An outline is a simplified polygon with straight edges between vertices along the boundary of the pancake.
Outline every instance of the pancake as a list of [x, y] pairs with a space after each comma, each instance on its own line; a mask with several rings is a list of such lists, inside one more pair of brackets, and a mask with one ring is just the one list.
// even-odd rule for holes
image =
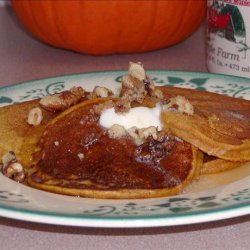
[[[36, 100], [9, 106], [0, 109], [0, 155], [2, 159], [1, 170], [4, 175], [19, 182], [25, 180], [26, 184], [38, 189], [61, 194], [86, 197], [123, 199], [160, 197], [178, 194], [190, 183], [201, 174], [215, 173], [236, 167], [250, 160], [250, 102], [217, 94], [173, 87], [155, 87], [153, 82], [145, 72], [141, 63], [130, 63], [128, 74], [122, 78], [121, 90], [117, 98], [111, 98], [113, 92], [107, 88], [98, 86], [90, 93], [79, 87], [74, 87], [69, 90]], [[99, 118], [107, 108], [115, 114], [107, 117], [103, 120]], [[151, 108], [146, 110], [140, 106]], [[122, 119], [123, 115], [130, 119]], [[137, 109], [137, 113], [132, 112]]]
[[27, 119], [29, 111], [33, 108], [39, 107], [39, 100], [33, 100], [25, 102], [11, 105], [0, 108], [0, 159], [2, 159], [3, 155], [10, 151], [14, 151], [18, 159], [18, 160], [22, 162], [24, 166], [28, 168], [32, 163], [32, 155], [34, 152], [37, 143], [45, 127], [49, 120], [56, 116], [56, 114], [51, 112], [43, 111], [43, 120], [39, 126], [32, 126], [27, 123]]
[[217, 158], [213, 156], [210, 156], [206, 154], [204, 154], [203, 163], [201, 169], [201, 173], [202, 175], [209, 174], [214, 174], [230, 170], [241, 166], [244, 164], [246, 164], [246, 162], [242, 162], [230, 161]]
[[29, 172], [27, 181], [30, 186], [47, 191], [63, 194], [86, 197], [123, 199], [128, 198], [146, 198], [166, 196], [179, 193], [184, 187], [199, 175], [202, 161], [202, 155], [197, 148], [186, 142], [177, 139], [171, 135], [167, 135], [162, 143], [150, 137], [141, 145], [136, 145], [130, 137], [124, 136], [118, 139], [111, 138], [103, 127], [101, 127], [98, 121], [100, 115], [93, 113], [93, 109], [98, 105], [106, 103], [108, 99], [94, 99], [77, 105], [67, 110], [49, 122], [40, 139], [37, 151], [34, 158], [34, 168]]
[[172, 87], [159, 87], [163, 93], [164, 99], [167, 99], [178, 96], [185, 96], [194, 107], [194, 114], [190, 115], [178, 112], [162, 112], [162, 121], [165, 127], [170, 130], [179, 137], [185, 141], [190, 143], [209, 155], [215, 156], [221, 159], [232, 161], [250, 161], [250, 101], [226, 96], [220, 95], [215, 93]]

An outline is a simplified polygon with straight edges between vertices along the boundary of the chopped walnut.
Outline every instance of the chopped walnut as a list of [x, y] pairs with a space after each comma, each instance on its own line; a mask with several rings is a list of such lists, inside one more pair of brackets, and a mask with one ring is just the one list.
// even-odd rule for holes
[[2, 157], [2, 172], [5, 176], [14, 180], [18, 182], [23, 182], [25, 178], [25, 174], [22, 164], [17, 161], [16, 156], [14, 152], [11, 151], [7, 153]]
[[144, 141], [142, 140], [144, 139], [140, 137], [139, 133], [138, 129], [139, 131], [139, 129], [135, 127], [130, 127], [132, 128], [128, 129], [128, 133], [131, 137], [136, 145], [141, 145]]
[[135, 101], [137, 101], [141, 103], [144, 99], [147, 93], [144, 82], [130, 75], [125, 75], [122, 79], [122, 87], [120, 95], [122, 97], [126, 97], [130, 102]]
[[155, 88], [152, 94], [152, 96], [153, 96], [159, 99], [163, 99], [164, 97], [162, 91], [159, 89]]
[[116, 124], [115, 124], [109, 128], [108, 133], [110, 138], [121, 138], [121, 137], [126, 135], [127, 134], [126, 130], [123, 126]]
[[129, 75], [124, 75], [122, 78], [121, 87], [122, 87], [121, 91], [121, 95], [123, 95], [123, 93], [122, 92], [127, 89], [132, 89], [136, 86], [134, 85], [138, 85], [136, 84], [140, 85], [141, 83], [141, 81]]
[[6, 166], [8, 163], [16, 160], [16, 156], [14, 152], [13, 151], [9, 151], [9, 152], [5, 154], [2, 156], [2, 160], [3, 166]]
[[92, 99], [100, 97], [100, 98], [104, 98], [114, 95], [113, 91], [105, 87], [95, 86], [95, 87], [91, 93], [90, 92], [89, 98]]
[[163, 130], [159, 131], [158, 131], [157, 135], [157, 139], [156, 140], [160, 142], [164, 142], [165, 139], [166, 141], [166, 138], [169, 139], [168, 133], [170, 132], [168, 130], [167, 132], [165, 128], [163, 132]]
[[159, 88], [155, 88], [155, 85], [152, 79], [147, 75], [145, 80], [144, 81], [145, 88], [148, 96], [153, 97], [160, 99], [163, 99], [164, 97], [163, 93], [162, 92]]
[[172, 139], [169, 140], [167, 135], [165, 135], [165, 139], [162, 141], [155, 140], [154, 138], [150, 137], [148, 137], [146, 141], [142, 144], [137, 147], [135, 151], [135, 156], [137, 161], [151, 164], [152, 162], [156, 167], [162, 159], [172, 150], [175, 144], [175, 141], [171, 140]]
[[144, 89], [144, 82], [142, 81], [146, 80], [146, 75], [145, 71], [140, 63], [134, 63], [130, 62], [128, 72], [128, 74], [123, 76], [122, 81], [122, 85], [121, 96], [124, 96], [126, 92], [127, 89], [133, 90], [135, 91], [140, 89]]
[[139, 132], [139, 134], [140, 138], [145, 139], [146, 139], [150, 136], [152, 136], [154, 140], [157, 140], [158, 136], [157, 132], [158, 132], [156, 127], [152, 126], [151, 126], [147, 128], [143, 128], [138, 130]]
[[149, 76], [146, 76], [146, 79], [144, 79], [144, 85], [148, 95], [151, 96], [153, 96], [155, 87], [154, 84], [154, 83], [150, 78]]
[[168, 103], [163, 105], [163, 109], [164, 111], [175, 112], [185, 113], [189, 115], [193, 115], [194, 113], [194, 109], [191, 103], [183, 96], [177, 96], [175, 97], [170, 99]]
[[155, 90], [154, 82], [146, 74], [141, 63], [133, 63], [131, 61], [129, 65], [128, 74], [122, 77], [122, 88], [120, 94], [121, 99], [117, 103], [115, 107], [116, 112], [125, 113], [123, 112], [128, 112], [131, 106], [131, 103], [134, 102], [143, 103], [144, 100], [147, 95], [151, 97], [162, 98], [162, 94], [160, 90]]
[[63, 91], [63, 92], [48, 96], [43, 97], [40, 101], [40, 105], [46, 110], [53, 112], [58, 111], [62, 111], [68, 108], [73, 105], [77, 104], [83, 97], [85, 97], [86, 92], [85, 91], [82, 87], [74, 87], [69, 90]]
[[133, 77], [141, 81], [142, 81], [146, 78], [146, 74], [142, 64], [139, 62], [135, 63], [131, 62], [129, 64], [128, 74]]
[[27, 123], [34, 126], [40, 125], [42, 121], [43, 117], [42, 110], [38, 107], [34, 108], [32, 108], [29, 112], [28, 114]]
[[158, 131], [156, 127], [152, 126], [145, 128], [139, 128], [133, 127], [128, 130], [128, 134], [131, 136], [134, 141], [136, 145], [140, 145], [144, 143], [147, 139], [147, 138], [151, 137], [155, 140], [158, 140], [161, 135], [161, 131]]
[[131, 107], [131, 103], [128, 98], [124, 97], [122, 98], [120, 98], [116, 103], [114, 107], [116, 112], [119, 113], [125, 113], [129, 111]]
[[107, 109], [114, 107], [114, 104], [112, 100], [108, 100], [110, 101], [107, 101], [103, 103], [96, 105], [93, 106], [93, 110], [94, 114], [99, 115], [101, 114], [101, 112]]
[[121, 97], [116, 104], [115, 107], [116, 112], [121, 113], [123, 113], [128, 112], [131, 107], [131, 103], [134, 101], [141, 103], [142, 103], [146, 95], [146, 91], [143, 82], [129, 75], [125, 75], [122, 80], [122, 88], [120, 93], [120, 97]]

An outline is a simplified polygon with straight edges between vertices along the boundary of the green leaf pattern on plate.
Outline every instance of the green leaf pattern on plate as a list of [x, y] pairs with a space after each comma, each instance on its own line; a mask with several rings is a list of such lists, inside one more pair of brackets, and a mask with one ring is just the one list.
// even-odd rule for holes
[[245, 189], [235, 192], [231, 193], [225, 198], [220, 198], [215, 195], [207, 197], [205, 196], [192, 199], [188, 197], [184, 197], [178, 198], [179, 197], [171, 198], [166, 198], [164, 202], [158, 204], [143, 206], [138, 203], [134, 202], [125, 204], [123, 207], [109, 206], [99, 206], [92, 210], [84, 210], [83, 214], [91, 216], [97, 216], [118, 215], [127, 215], [131, 216], [133, 215], [144, 214], [146, 211], [150, 214], [154, 214], [154, 212], [160, 213], [162, 214], [166, 213], [179, 214], [189, 212], [199, 212], [211, 209], [212, 208], [224, 207], [228, 201], [236, 205], [239, 201], [250, 200], [250, 189]]
[[29, 200], [24, 198], [24, 196], [20, 194], [16, 194], [16, 193], [4, 190], [0, 191], [0, 201], [8, 202], [13, 203], [13, 202], [16, 203], [28, 203], [29, 201]]
[[6, 104], [4, 105], [9, 104], [13, 103], [13, 100], [10, 98], [6, 96], [0, 96], [0, 104]]

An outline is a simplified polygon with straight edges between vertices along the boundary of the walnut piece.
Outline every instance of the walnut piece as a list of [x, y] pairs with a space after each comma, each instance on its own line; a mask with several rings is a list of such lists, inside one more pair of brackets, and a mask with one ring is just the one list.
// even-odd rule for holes
[[8, 163], [16, 160], [16, 156], [14, 152], [13, 151], [9, 151], [9, 152], [5, 154], [2, 156], [2, 160], [3, 166], [6, 166]]
[[135, 157], [137, 161], [146, 163], [151, 164], [153, 163], [156, 167], [160, 162], [173, 148], [176, 142], [175, 140], [171, 140], [171, 139], [170, 137], [169, 139], [167, 134], [165, 134], [164, 138], [165, 139], [161, 141], [153, 139], [155, 138], [150, 137], [142, 144], [137, 146], [136, 150], [135, 151]]
[[111, 126], [108, 131], [109, 137], [112, 138], [116, 139], [117, 138], [121, 138], [121, 137], [126, 135], [127, 134], [126, 130], [123, 126], [116, 124], [115, 124]]
[[124, 75], [122, 79], [122, 87], [121, 91], [120, 96], [129, 99], [130, 102], [135, 101], [142, 102], [147, 93], [145, 87], [144, 82], [130, 75]]
[[128, 72], [128, 74], [123, 76], [121, 86], [122, 86], [120, 94], [120, 99], [117, 103], [115, 107], [116, 112], [121, 113], [123, 113], [128, 112], [131, 107], [131, 103], [134, 102], [143, 103], [143, 100], [144, 102], [146, 96], [154, 97], [162, 99], [164, 97], [159, 89], [155, 89], [155, 87], [154, 83], [146, 73], [141, 63], [136, 63], [130, 62]]
[[110, 108], [114, 107], [114, 104], [112, 100], [110, 100], [103, 103], [99, 103], [101, 104], [95, 105], [93, 106], [93, 110], [94, 114], [99, 115], [103, 112], [101, 111], [103, 111]]
[[140, 145], [144, 143], [147, 139], [148, 137], [152, 137], [155, 140], [161, 141], [161, 137], [162, 135], [161, 131], [158, 131], [156, 127], [152, 126], [146, 128], [142, 128], [132, 127], [127, 130], [122, 126], [118, 124], [114, 124], [108, 129], [108, 133], [109, 137], [114, 139], [118, 139], [124, 136], [128, 136], [133, 140], [136, 145]]
[[154, 140], [157, 140], [158, 136], [157, 132], [158, 132], [156, 127], [152, 126], [145, 128], [143, 128], [138, 130], [139, 134], [139, 137], [145, 140], [146, 139], [150, 136], [152, 136]]
[[156, 88], [155, 87], [152, 93], [152, 96], [162, 100], [163, 98], [164, 100], [164, 96], [161, 90]]
[[109, 137], [113, 139], [119, 139], [123, 137], [129, 138], [133, 141], [135, 145], [139, 146], [143, 144], [149, 140], [154, 141], [161, 143], [165, 143], [169, 141], [178, 141], [178, 137], [172, 136], [169, 132], [171, 131], [162, 130], [158, 130], [158, 128], [154, 126], [150, 126], [145, 128], [139, 128], [135, 126], [131, 127], [132, 128], [127, 129], [123, 126], [118, 124], [113, 124], [107, 131]]
[[139, 129], [135, 127], [130, 127], [132, 128], [128, 129], [128, 133], [133, 140], [136, 145], [140, 145], [143, 144], [144, 141], [143, 140], [140, 136], [139, 133], [138, 129], [139, 131]]
[[115, 104], [114, 109], [115, 107], [115, 112], [120, 113], [125, 113], [129, 111], [131, 107], [131, 100], [130, 102], [129, 98], [123, 97], [119, 99]]
[[164, 111], [173, 112], [177, 112], [184, 113], [189, 115], [193, 115], [194, 113], [194, 109], [191, 103], [183, 96], [177, 96], [172, 98], [171, 98], [168, 103], [163, 105], [163, 109]]
[[135, 101], [141, 103], [142, 103], [147, 93], [146, 92], [145, 87], [143, 82], [136, 78], [130, 75], [124, 75], [122, 79], [122, 88], [120, 94], [120, 98], [116, 104], [115, 107], [115, 111], [119, 113], [125, 113], [129, 111], [131, 107], [131, 103]]
[[42, 110], [38, 107], [34, 108], [32, 108], [29, 112], [28, 114], [27, 123], [30, 125], [36, 126], [41, 124], [43, 117]]
[[5, 176], [14, 180], [18, 182], [23, 182], [25, 179], [25, 172], [23, 166], [17, 161], [15, 153], [12, 151], [11, 151], [7, 153], [2, 157], [2, 172]]
[[131, 76], [141, 81], [142, 81], [146, 78], [146, 74], [142, 64], [139, 62], [135, 63], [131, 62], [129, 63], [128, 74]]
[[90, 99], [99, 98], [104, 98], [114, 95], [113, 91], [105, 87], [95, 86], [95, 87], [91, 93], [90, 93], [89, 97]]
[[153, 126], [149, 126], [151, 127], [143, 128], [139, 128], [133, 127], [128, 130], [128, 134], [131, 136], [134, 141], [134, 142], [136, 145], [140, 145], [144, 143], [147, 139], [148, 137], [152, 137], [154, 140], [158, 140], [159, 135], [160, 137], [161, 132], [157, 130], [157, 128]]
[[81, 87], [74, 87], [69, 90], [63, 91], [63, 92], [48, 96], [43, 97], [40, 101], [40, 103], [41, 107], [48, 111], [52, 112], [61, 111], [65, 110], [71, 106], [77, 104], [84, 96], [85, 98], [86, 91]]

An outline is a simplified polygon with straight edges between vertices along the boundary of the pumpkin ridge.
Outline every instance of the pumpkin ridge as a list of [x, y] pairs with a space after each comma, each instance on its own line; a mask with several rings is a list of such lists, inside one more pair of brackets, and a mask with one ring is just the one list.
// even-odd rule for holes
[[[55, 4], [59, 4], [54, 1], [49, 1], [47, 6], [51, 9], [53, 13], [55, 13], [53, 17], [51, 19], [54, 24], [55, 30], [56, 31], [58, 36], [60, 39], [61, 40], [57, 42], [59, 42], [61, 47], [65, 47], [66, 48], [68, 47], [68, 43], [66, 39], [64, 39], [63, 33], [62, 33], [60, 28], [58, 24], [58, 15], [57, 11], [53, 11], [55, 10]], [[63, 43], [66, 46], [62, 46]]]
[[[86, 45], [85, 46], [84, 50], [79, 43], [79, 39], [76, 37], [72, 38], [74, 39], [75, 48], [76, 48], [83, 53], [87, 53], [87, 50], [90, 49], [88, 45], [87, 45], [85, 41], [86, 40], [82, 41], [82, 44]], [[85, 1], [79, 1], [77, 5], [77, 11], [78, 9], [76, 16], [80, 16], [84, 15], [85, 13], [83, 15], [83, 10], [85, 9]]]
[[[117, 21], [117, 27], [121, 27], [121, 28], [118, 28], [117, 31], [116, 44], [117, 50], [113, 53], [119, 53], [123, 51], [121, 45], [120, 46], [121, 42], [122, 32], [122, 26], [121, 19], [122, 18], [118, 18]], [[116, 2], [116, 8], [119, 8], [119, 4], [120, 3]]]
[[[42, 39], [46, 41], [47, 41], [47, 43], [53, 44], [53, 41], [49, 39], [43, 31], [38, 20], [36, 18], [33, 12], [33, 3], [29, 1], [27, 1], [26, 3], [30, 13], [30, 17], [32, 18], [33, 22], [36, 25], [32, 25], [32, 27], [38, 27], [35, 30], [36, 35]], [[21, 4], [25, 4], [25, 2], [23, 3]]]
[[189, 2], [190, 1], [185, 1], [185, 6], [183, 7], [184, 11], [184, 15], [182, 15], [182, 17], [178, 22], [176, 25], [177, 28], [178, 26], [178, 30], [176, 32], [176, 29], [173, 29], [171, 33], [169, 34], [170, 40], [169, 40], [171, 44], [175, 44], [176, 42], [176, 38], [174, 38], [180, 35], [180, 31], [179, 28], [183, 26], [180, 25], [182, 25], [185, 19], [183, 17], [186, 15], [187, 11], [187, 6]]
[[147, 48], [146, 44], [149, 40], [150, 38], [150, 34], [152, 34], [153, 30], [153, 28], [155, 25], [157, 14], [159, 6], [159, 2], [157, 1], [155, 2], [153, 2], [155, 8], [151, 8], [153, 9], [153, 14], [151, 20], [154, 20], [152, 21], [151, 21], [151, 25], [149, 27], [147, 32], [145, 32], [146, 35], [144, 40], [143, 40], [141, 45], [138, 47], [141, 48], [144, 52], [145, 48]]
[[[185, 17], [192, 8], [192, 6], [190, 6], [192, 2], [193, 1], [186, 1], [186, 5], [183, 15], [183, 17], [180, 21], [179, 27], [182, 27], [186, 25], [183, 25], [184, 20], [186, 20], [186, 18]], [[187, 33], [184, 28], [183, 30], [183, 28], [179, 30], [179, 33], [175, 33], [177, 34], [173, 35], [173, 39], [176, 40], [178, 40], [174, 38], [178, 35], [178, 36], [182, 36], [184, 41], [184, 39], [188, 38], [187, 37], [192, 34], [191, 33]], [[197, 26], [198, 25], [193, 24], [192, 27], [193, 27], [193, 31], [196, 30]], [[199, 22], [199, 19], [198, 18], [197, 20], [192, 23], [195, 23]]]

